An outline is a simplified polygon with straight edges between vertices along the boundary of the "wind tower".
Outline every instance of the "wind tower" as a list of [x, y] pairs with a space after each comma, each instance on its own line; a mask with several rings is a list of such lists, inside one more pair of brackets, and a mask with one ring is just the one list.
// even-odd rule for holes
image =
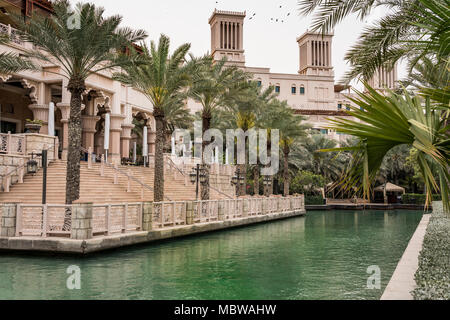
[[297, 40], [299, 47], [299, 69], [298, 73], [302, 75], [334, 76], [332, 60], [332, 42], [333, 34], [327, 34], [323, 35], [319, 33], [313, 33], [308, 31], [301, 36]]
[[220, 61], [223, 57], [227, 57], [228, 61], [233, 64], [241, 67], [245, 67], [245, 61], [243, 41], [243, 32], [244, 20], [246, 16], [246, 12], [223, 11], [215, 9], [209, 20], [209, 23], [211, 27], [211, 52], [215, 61]]
[[389, 69], [384, 67], [379, 67], [375, 72], [372, 78], [368, 82], [369, 85], [376, 90], [384, 92], [387, 89], [394, 90], [398, 87], [397, 83], [398, 79], [397, 72], [397, 64], [395, 64], [393, 68], [389, 71]]

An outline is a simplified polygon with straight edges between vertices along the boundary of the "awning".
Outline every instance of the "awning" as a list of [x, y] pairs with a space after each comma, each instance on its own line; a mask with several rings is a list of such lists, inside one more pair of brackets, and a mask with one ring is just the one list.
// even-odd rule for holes
[[405, 192], [405, 188], [404, 188], [388, 182], [388, 183], [379, 186], [374, 189], [374, 191], [383, 192], [386, 188], [386, 192], [399, 192], [404, 194]]

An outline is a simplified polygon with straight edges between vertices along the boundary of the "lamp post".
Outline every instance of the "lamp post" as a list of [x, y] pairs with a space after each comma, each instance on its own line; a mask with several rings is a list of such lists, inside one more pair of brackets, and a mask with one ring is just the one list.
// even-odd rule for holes
[[263, 180], [265, 195], [268, 196], [269, 196], [268, 188], [272, 185], [272, 180], [270, 176], [264, 176]]
[[47, 158], [48, 151], [46, 150], [42, 150], [41, 154], [36, 154], [32, 153], [31, 155], [31, 159], [27, 163], [27, 173], [29, 174], [33, 174], [37, 173], [37, 166], [38, 166], [37, 162], [33, 159], [34, 155], [39, 156], [41, 156], [42, 161], [43, 175], [42, 199], [42, 204], [46, 204], [46, 197], [47, 175], [47, 162], [48, 156]]
[[190, 176], [190, 180], [192, 184], [196, 184], [196, 200], [198, 200], [199, 187], [199, 183], [204, 184], [206, 180], [206, 176], [205, 171], [203, 168], [200, 168], [200, 164], [197, 164], [196, 167], [194, 167], [189, 175]]
[[236, 186], [236, 195], [239, 196], [240, 196], [240, 188], [244, 183], [244, 181], [245, 179], [243, 174], [241, 174], [239, 167], [236, 171], [235, 177], [234, 175], [231, 180], [231, 184]]

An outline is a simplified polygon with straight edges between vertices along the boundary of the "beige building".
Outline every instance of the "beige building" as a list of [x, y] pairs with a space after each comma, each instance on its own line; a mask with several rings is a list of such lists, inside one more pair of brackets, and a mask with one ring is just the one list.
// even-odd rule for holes
[[[286, 100], [290, 106], [300, 114], [306, 115], [314, 128], [331, 137], [340, 140], [344, 137], [325, 129], [328, 124], [326, 118], [341, 117], [348, 117], [344, 111], [350, 102], [343, 93], [350, 94], [349, 88], [335, 83], [332, 58], [333, 34], [321, 35], [307, 31], [296, 39], [299, 50], [298, 71], [290, 74], [272, 73], [268, 67], [253, 67], [247, 65], [245, 59], [244, 30], [245, 12], [239, 12], [215, 10], [209, 20], [211, 28], [211, 52], [215, 59], [219, 60], [225, 57], [232, 63], [253, 74], [254, 79], [263, 87], [274, 86], [280, 100]], [[370, 84], [377, 89], [394, 88], [397, 80], [397, 71], [395, 67], [390, 73], [380, 69], [374, 78], [370, 80]], [[191, 102], [191, 109], [195, 109], [196, 105]]]
[[345, 116], [343, 110], [350, 101], [341, 94], [343, 87], [335, 85], [332, 58], [332, 44], [333, 34], [322, 36], [314, 33], [306, 32], [296, 39], [299, 47], [299, 66], [297, 72], [292, 74], [272, 73], [268, 67], [257, 67], [247, 66], [245, 59], [244, 38], [244, 22], [247, 13], [215, 10], [209, 20], [211, 28], [211, 52], [217, 61], [226, 56], [230, 62], [253, 74], [254, 79], [262, 87], [274, 86], [280, 100], [286, 100], [291, 107], [301, 114], [308, 116], [312, 127], [334, 137], [333, 133], [324, 128], [327, 124], [326, 117]]
[[[149, 128], [148, 133], [148, 149], [150, 153], [154, 153], [155, 131], [154, 120], [152, 116], [152, 105], [142, 93], [113, 80], [111, 72], [102, 72], [90, 76], [86, 81], [87, 89], [83, 95], [84, 107], [82, 114], [83, 135], [82, 144], [85, 149], [92, 148], [97, 155], [105, 153], [104, 143], [105, 115], [109, 113], [110, 125], [110, 135], [108, 151], [112, 159], [130, 158], [130, 147], [132, 139], [133, 117], [145, 119]], [[1, 133], [21, 133], [25, 132], [26, 119], [39, 120], [43, 122], [40, 133], [44, 135], [48, 134], [48, 121], [50, 105], [55, 105], [55, 135], [59, 137], [60, 155], [63, 159], [67, 156], [68, 144], [68, 127], [70, 95], [66, 88], [67, 84], [67, 79], [54, 73], [61, 72], [60, 65], [43, 65], [43, 72], [22, 72], [12, 75], [0, 75], [0, 111]], [[32, 44], [22, 42], [16, 35], [16, 30], [12, 27], [8, 12], [20, 12], [25, 16], [29, 16], [29, 12], [36, 11], [46, 14], [52, 14], [52, 7], [50, 2], [46, 0], [34, 0], [20, 1], [0, 0], [0, 33], [8, 34], [12, 41], [7, 45], [0, 45], [0, 52], [14, 52], [20, 55], [24, 49], [31, 48]]]

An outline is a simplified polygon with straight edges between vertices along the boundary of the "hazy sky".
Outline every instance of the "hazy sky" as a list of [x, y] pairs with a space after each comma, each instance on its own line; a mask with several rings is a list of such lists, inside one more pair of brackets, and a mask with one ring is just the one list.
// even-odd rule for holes
[[[156, 40], [162, 32], [169, 36], [174, 47], [185, 42], [191, 42], [191, 52], [196, 55], [201, 55], [210, 50], [210, 29], [208, 21], [215, 7], [220, 10], [247, 11], [247, 17], [244, 24], [244, 46], [247, 66], [258, 67], [270, 67], [272, 72], [291, 73], [297, 73], [299, 65], [299, 52], [296, 38], [305, 32], [310, 25], [311, 17], [299, 17], [297, 0], [166, 0], [162, 1], [148, 0], [84, 0], [103, 6], [106, 10], [106, 15], [117, 14], [123, 15], [125, 26], [145, 29], [149, 34], [149, 39]], [[343, 59], [346, 52], [356, 40], [363, 29], [364, 23], [353, 17], [349, 17], [335, 29], [334, 34], [332, 52], [336, 81], [345, 73], [347, 66]], [[271, 18], [284, 20], [284, 23], [271, 22]], [[382, 13], [379, 9], [374, 15], [377, 16]], [[254, 19], [248, 20], [255, 13]], [[73, 0], [72, 4], [79, 1]]]

